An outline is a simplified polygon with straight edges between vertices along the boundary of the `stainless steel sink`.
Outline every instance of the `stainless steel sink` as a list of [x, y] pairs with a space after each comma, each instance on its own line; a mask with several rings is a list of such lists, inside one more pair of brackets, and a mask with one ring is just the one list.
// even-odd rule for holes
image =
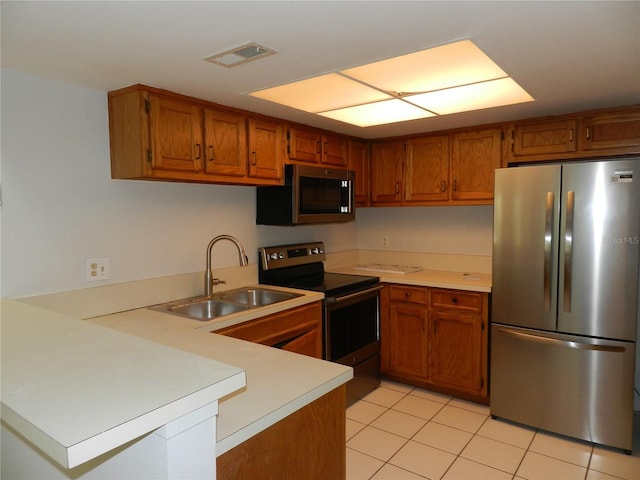
[[300, 296], [301, 295], [288, 292], [279, 291], [259, 288], [246, 288], [223, 293], [220, 299], [249, 306], [250, 308], [268, 305]]
[[247, 309], [247, 306], [232, 303], [209, 298], [208, 300], [196, 301], [189, 303], [168, 307], [167, 311], [174, 314], [188, 317], [203, 321], [210, 320], [219, 317], [239, 312]]
[[251, 309], [269, 305], [301, 296], [300, 294], [256, 287], [244, 287], [237, 289], [218, 293], [210, 297], [198, 296], [149, 307], [154, 310], [182, 316], [201, 321], [207, 321]]

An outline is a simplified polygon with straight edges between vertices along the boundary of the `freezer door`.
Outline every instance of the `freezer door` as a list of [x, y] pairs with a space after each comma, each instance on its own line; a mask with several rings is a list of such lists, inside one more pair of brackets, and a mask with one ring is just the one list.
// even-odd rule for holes
[[491, 351], [491, 384], [490, 409], [492, 415], [549, 431], [626, 450], [632, 450], [633, 400], [633, 381], [635, 342], [608, 341], [508, 327], [493, 324], [492, 328]]
[[495, 179], [493, 261], [492, 290], [492, 322], [502, 323], [546, 330], [555, 330], [556, 325], [558, 236], [559, 232], [559, 200], [561, 177], [561, 167], [557, 165], [522, 167], [496, 170]]
[[558, 332], [635, 341], [638, 300], [638, 263], [640, 247], [640, 159], [627, 160], [571, 164], [563, 165], [563, 190], [561, 204], [561, 239], [559, 269], [558, 318]]

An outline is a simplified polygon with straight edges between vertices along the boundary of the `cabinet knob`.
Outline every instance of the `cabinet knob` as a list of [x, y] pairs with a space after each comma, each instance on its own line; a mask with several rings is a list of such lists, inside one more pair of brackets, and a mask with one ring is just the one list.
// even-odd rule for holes
[[457, 304], [458, 300], [456, 297], [453, 297], [452, 299], [452, 303]]
[[408, 298], [409, 298], [411, 294], [409, 293], [411, 292], [405, 292], [405, 296]]

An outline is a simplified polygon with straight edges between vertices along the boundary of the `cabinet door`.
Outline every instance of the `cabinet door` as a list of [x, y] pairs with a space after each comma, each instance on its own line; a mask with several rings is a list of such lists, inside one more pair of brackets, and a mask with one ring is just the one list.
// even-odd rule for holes
[[370, 202], [369, 181], [369, 158], [368, 145], [366, 142], [352, 141], [348, 141], [348, 169], [355, 171], [355, 198], [356, 206], [368, 206]]
[[202, 172], [203, 147], [202, 136], [202, 110], [199, 105], [158, 95], [150, 95], [150, 134], [152, 171], [159, 170], [164, 172], [167, 177], [171, 178], [172, 171], [176, 177], [185, 172]]
[[573, 119], [562, 120], [521, 125], [515, 127], [513, 133], [513, 153], [514, 157], [533, 155], [549, 155], [576, 151], [577, 121]]
[[452, 135], [451, 180], [451, 198], [455, 201], [467, 201], [479, 203], [491, 203], [493, 199], [495, 169], [500, 168], [501, 164], [502, 128], [492, 128], [476, 131], [464, 132]]
[[247, 176], [247, 149], [245, 119], [243, 115], [206, 108], [204, 112], [205, 154], [205, 173], [210, 174], [241, 176]]
[[429, 321], [429, 350], [430, 360], [429, 364], [431, 381], [441, 386], [462, 389], [471, 393], [480, 393], [487, 388], [482, 373], [483, 358], [482, 353], [483, 324], [479, 316], [432, 310]]
[[322, 156], [321, 163], [331, 165], [342, 167], [346, 167], [348, 163], [347, 150], [347, 140], [343, 137], [335, 135], [322, 135]]
[[390, 373], [426, 379], [428, 375], [427, 338], [427, 309], [423, 307], [410, 306], [399, 304], [391, 304], [390, 309], [390, 316], [386, 331], [388, 336], [386, 340], [388, 348], [383, 362], [383, 369]]
[[632, 112], [605, 114], [587, 117], [583, 121], [583, 136], [582, 148], [585, 150], [594, 150], [625, 147], [640, 147], [640, 111], [632, 111]]
[[287, 152], [289, 161], [297, 162], [320, 163], [322, 156], [322, 137], [320, 133], [316, 131], [290, 127], [287, 133]]
[[282, 345], [278, 345], [277, 347], [292, 352], [317, 358], [322, 358], [322, 343], [321, 330], [317, 328], [288, 341]]
[[282, 179], [283, 163], [283, 127], [281, 123], [253, 118], [249, 118], [248, 142], [249, 146], [249, 176], [255, 178], [273, 180], [276, 184]]
[[371, 172], [371, 204], [392, 204], [401, 202], [403, 197], [402, 190], [402, 179], [403, 157], [404, 146], [402, 141], [374, 143], [371, 148], [371, 162], [370, 166]]
[[406, 142], [404, 188], [405, 186], [404, 199], [408, 202], [443, 201], [448, 200], [449, 178], [449, 136], [439, 136], [410, 139]]

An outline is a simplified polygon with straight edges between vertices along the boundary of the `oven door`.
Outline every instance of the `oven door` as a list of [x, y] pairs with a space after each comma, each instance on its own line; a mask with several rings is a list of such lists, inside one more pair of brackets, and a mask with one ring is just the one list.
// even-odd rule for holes
[[324, 352], [326, 360], [352, 366], [372, 355], [379, 352], [379, 297], [382, 286], [378, 285], [369, 289], [335, 298], [331, 297], [326, 299]]
[[380, 385], [379, 301], [381, 285], [366, 290], [337, 298], [328, 298], [325, 302], [325, 335], [324, 339], [325, 359], [352, 367], [354, 371], [353, 379], [348, 382], [346, 387], [347, 401], [347, 407], [365, 396]]

